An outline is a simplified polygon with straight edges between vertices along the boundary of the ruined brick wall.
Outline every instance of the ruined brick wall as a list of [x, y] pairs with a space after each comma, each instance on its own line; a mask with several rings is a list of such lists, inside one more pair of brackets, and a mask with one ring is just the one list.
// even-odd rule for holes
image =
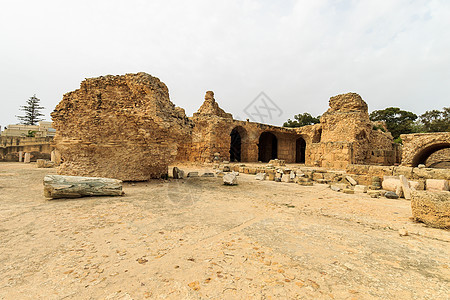
[[179, 144], [187, 144], [190, 135], [191, 125], [183, 110], [175, 107], [169, 98], [169, 91], [165, 84], [157, 78], [145, 73], [139, 73], [120, 76], [105, 76], [87, 79], [81, 83], [80, 89], [65, 94], [62, 101], [57, 105], [52, 115], [56, 131], [55, 142], [57, 150], [61, 153], [63, 161], [59, 169], [59, 174], [71, 175], [107, 177], [130, 181], [139, 181], [159, 177], [167, 173], [168, 164], [174, 160], [177, 154]]

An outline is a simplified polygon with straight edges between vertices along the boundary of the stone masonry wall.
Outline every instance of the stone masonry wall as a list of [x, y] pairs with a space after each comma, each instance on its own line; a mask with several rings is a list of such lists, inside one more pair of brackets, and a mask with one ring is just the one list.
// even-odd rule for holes
[[139, 181], [160, 177], [167, 173], [168, 164], [174, 160], [177, 154], [178, 145], [186, 143], [190, 136], [191, 124], [185, 115], [183, 110], [175, 107], [169, 98], [169, 91], [165, 84], [157, 78], [145, 73], [139, 73], [120, 76], [105, 76], [87, 79], [81, 83], [80, 89], [64, 95], [63, 99], [56, 107], [52, 115], [56, 131], [55, 142], [57, 150], [61, 153], [63, 161], [58, 174], [116, 178], [128, 181]]

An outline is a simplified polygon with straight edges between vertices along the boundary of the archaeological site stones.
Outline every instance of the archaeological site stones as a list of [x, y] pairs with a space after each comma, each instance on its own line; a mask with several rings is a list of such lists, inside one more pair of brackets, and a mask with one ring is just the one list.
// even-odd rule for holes
[[157, 78], [143, 73], [120, 76], [109, 76], [87, 79], [81, 83], [80, 89], [64, 95], [63, 99], [56, 107], [52, 114], [54, 127], [57, 131], [55, 138], [56, 149], [61, 153], [63, 161], [59, 169], [60, 174], [67, 175], [92, 176], [105, 177], [131, 181], [140, 181], [152, 178], [158, 178], [167, 173], [168, 164], [174, 160], [177, 154], [178, 145], [183, 143], [190, 133], [191, 123], [185, 115], [183, 109], [177, 107], [170, 101], [168, 87]]
[[[52, 114], [56, 135], [54, 139], [55, 152], [51, 156], [58, 156], [59, 174], [69, 175], [114, 178], [126, 181], [145, 181], [152, 178], [167, 178], [169, 163], [200, 163], [213, 164], [225, 184], [233, 185], [237, 183], [236, 175], [240, 173], [257, 175], [256, 179], [311, 186], [315, 184], [331, 184], [336, 192], [368, 194], [375, 198], [380, 196], [411, 199], [411, 191], [420, 190], [448, 192], [449, 171], [426, 168], [433, 165], [439, 166], [449, 161], [450, 133], [438, 133], [402, 135], [403, 147], [394, 141], [384, 122], [372, 122], [369, 118], [367, 103], [355, 92], [330, 97], [328, 110], [323, 113], [318, 124], [294, 128], [288, 128], [247, 121], [236, 120], [221, 108], [213, 91], [207, 91], [202, 104], [192, 117], [187, 117], [182, 108], [176, 107], [170, 100], [168, 87], [157, 78], [145, 73], [117, 76], [105, 76], [83, 80], [79, 89], [65, 95]], [[174, 179], [185, 178], [183, 170], [175, 168], [170, 171]], [[286, 164], [301, 164], [311, 169], [289, 169]], [[268, 163], [264, 168], [260, 165], [248, 167], [244, 163]], [[200, 177], [197, 171], [187, 173], [186, 178]], [[214, 173], [206, 172], [201, 177], [215, 177]], [[24, 153], [26, 163], [29, 157]], [[235, 171], [233, 175], [224, 173]]]

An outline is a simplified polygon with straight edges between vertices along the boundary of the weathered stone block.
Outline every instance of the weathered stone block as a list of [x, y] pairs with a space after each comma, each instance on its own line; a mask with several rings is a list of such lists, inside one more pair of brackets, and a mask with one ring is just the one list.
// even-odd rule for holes
[[366, 193], [368, 189], [368, 187], [364, 185], [356, 185], [354, 188], [355, 193]]
[[426, 182], [426, 190], [429, 191], [448, 191], [449, 189], [449, 185], [447, 180], [439, 179], [427, 179]]
[[235, 173], [230, 173], [223, 176], [223, 181], [224, 185], [236, 185], [238, 184], [237, 177]]
[[443, 191], [439, 192], [421, 191], [412, 191], [411, 196], [412, 196], [411, 203], [412, 213], [414, 218], [418, 221], [420, 221], [430, 226], [440, 228], [446, 229], [450, 229], [450, 193]]

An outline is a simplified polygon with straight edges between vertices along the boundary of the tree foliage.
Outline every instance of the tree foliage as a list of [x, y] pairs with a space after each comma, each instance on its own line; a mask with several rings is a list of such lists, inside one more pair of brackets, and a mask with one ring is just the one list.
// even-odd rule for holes
[[421, 115], [419, 118], [422, 131], [427, 132], [450, 132], [450, 107], [444, 107], [442, 111], [436, 110], [427, 111]]
[[294, 121], [290, 119], [288, 119], [288, 121], [283, 124], [283, 127], [292, 127], [290, 128], [296, 127], [300, 127], [308, 125], [316, 124], [320, 122], [320, 116], [314, 118], [311, 114], [307, 113], [302, 113], [304, 114], [300, 114], [294, 115]]
[[34, 95], [28, 99], [26, 105], [22, 106], [21, 105], [20, 111], [24, 111], [25, 115], [23, 116], [17, 116], [17, 117], [21, 122], [21, 124], [30, 125], [36, 125], [38, 122], [44, 120], [40, 117], [45, 115], [40, 112], [45, 108], [40, 106], [39, 107], [40, 101], [41, 100], [35, 96], [37, 95]]
[[385, 121], [387, 129], [391, 132], [392, 136], [396, 139], [402, 134], [412, 133], [415, 132], [414, 121], [418, 118], [417, 115], [411, 112], [402, 110], [396, 107], [389, 107], [385, 109], [373, 111], [369, 116], [370, 120], [375, 121]]

